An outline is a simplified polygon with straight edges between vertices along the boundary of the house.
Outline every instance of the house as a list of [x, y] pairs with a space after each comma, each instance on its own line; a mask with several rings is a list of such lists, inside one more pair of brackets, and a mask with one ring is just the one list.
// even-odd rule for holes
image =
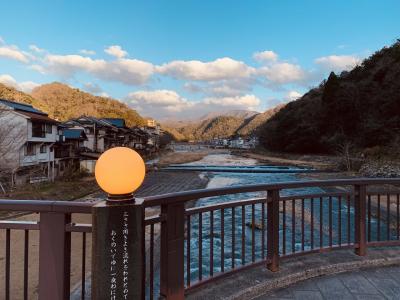
[[99, 119], [94, 117], [83, 116], [78, 118], [69, 120], [69, 121], [63, 123], [63, 126], [74, 129], [83, 129], [86, 135], [87, 139], [84, 143], [84, 147], [87, 153], [88, 152], [100, 154], [109, 149], [118, 145], [118, 128], [109, 122], [103, 119]]
[[55, 164], [54, 145], [59, 139], [57, 128], [59, 123], [55, 120], [49, 118], [47, 114], [29, 105], [2, 99], [0, 99], [0, 153], [1, 167], [10, 171], [12, 178], [12, 184], [22, 184], [28, 182], [33, 182], [49, 180], [53, 180], [55, 176]]

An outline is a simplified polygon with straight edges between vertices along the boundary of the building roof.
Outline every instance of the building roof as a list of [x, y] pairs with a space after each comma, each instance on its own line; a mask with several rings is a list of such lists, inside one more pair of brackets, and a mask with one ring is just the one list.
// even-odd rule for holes
[[54, 124], [56, 125], [60, 123], [55, 120], [50, 118], [45, 114], [45, 115], [34, 113], [22, 111], [17, 111], [18, 113], [23, 115], [27, 117], [32, 120], [50, 124]]
[[103, 118], [103, 120], [104, 120], [119, 128], [124, 128], [125, 126], [125, 120], [121, 118]]
[[20, 103], [3, 99], [0, 99], [0, 104], [6, 105], [7, 106], [13, 109], [13, 110], [27, 112], [42, 115], [47, 116], [47, 114], [39, 110], [28, 104]]
[[87, 139], [86, 135], [83, 129], [64, 129], [63, 131], [63, 135], [64, 135], [66, 139]]

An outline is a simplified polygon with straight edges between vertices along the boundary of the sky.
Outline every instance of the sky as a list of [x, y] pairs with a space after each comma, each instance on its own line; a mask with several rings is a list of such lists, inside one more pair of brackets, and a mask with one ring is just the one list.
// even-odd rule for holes
[[276, 105], [297, 99], [311, 88], [316, 86], [333, 71], [337, 73], [349, 70], [376, 51], [395, 42], [400, 36], [400, 1], [383, 0], [379, 1], [365, 0], [305, 1], [204, 0], [198, 1], [180, 0], [128, 1], [72, 0], [66, 1], [48, 0], [24, 1], [14, 0], [3, 3], [0, 21], [0, 82], [28, 93], [38, 85], [58, 81], [94, 94], [118, 99], [126, 103], [144, 116], [151, 116], [160, 120], [175, 119], [194, 119], [210, 112], [237, 110], [252, 110], [262, 112]]

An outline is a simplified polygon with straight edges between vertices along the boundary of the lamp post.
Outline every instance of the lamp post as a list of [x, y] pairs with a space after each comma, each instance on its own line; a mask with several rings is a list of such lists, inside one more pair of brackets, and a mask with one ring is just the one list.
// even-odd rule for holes
[[145, 163], [138, 153], [127, 147], [117, 147], [104, 152], [97, 161], [95, 169], [95, 174], [98, 185], [108, 194], [107, 200], [94, 205], [92, 213], [93, 218], [92, 273], [92, 300], [144, 299], [145, 282], [143, 273], [144, 267], [144, 245], [143, 236], [144, 232], [143, 219], [144, 212], [142, 201], [133, 197], [133, 193], [143, 182], [145, 175]]

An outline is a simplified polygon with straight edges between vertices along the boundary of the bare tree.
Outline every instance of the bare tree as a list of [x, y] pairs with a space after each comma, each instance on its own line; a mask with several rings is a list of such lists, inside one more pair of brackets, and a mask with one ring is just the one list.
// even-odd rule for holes
[[0, 187], [0, 191], [4, 190], [4, 181], [10, 181], [10, 176], [12, 176], [14, 170], [18, 163], [16, 160], [19, 154], [20, 149], [24, 140], [24, 131], [22, 126], [17, 125], [22, 124], [17, 121], [18, 116], [14, 114], [14, 112], [9, 109], [5, 107], [0, 106], [0, 185], [3, 181], [2, 187]]

